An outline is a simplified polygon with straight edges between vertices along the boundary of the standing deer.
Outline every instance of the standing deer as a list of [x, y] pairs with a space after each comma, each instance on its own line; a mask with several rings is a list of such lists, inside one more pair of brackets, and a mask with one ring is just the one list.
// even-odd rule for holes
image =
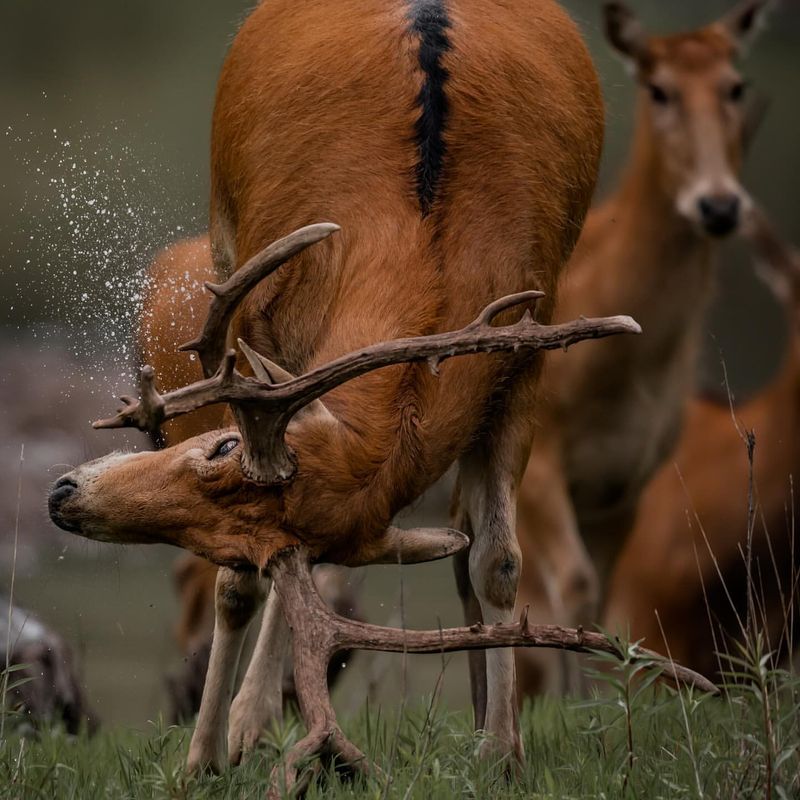
[[[531, 603], [538, 619], [544, 616], [572, 625], [597, 622], [611, 568], [632, 527], [641, 492], [672, 449], [680, 432], [685, 401], [692, 389], [705, 312], [711, 297], [717, 239], [734, 232], [752, 204], [737, 177], [748, 132], [746, 85], [734, 63], [758, 28], [766, 0], [746, 0], [720, 21], [695, 32], [664, 37], [649, 36], [628, 8], [616, 2], [605, 5], [606, 35], [612, 46], [627, 62], [639, 86], [635, 134], [629, 163], [619, 186], [608, 199], [590, 213], [560, 290], [555, 319], [566, 319], [579, 312], [603, 314], [612, 307], [632, 314], [643, 326], [644, 336], [623, 339], [614, 348], [595, 342], [569, 358], [548, 355], [542, 382], [536, 446], [519, 492], [519, 536], [526, 572], [519, 599]], [[577, 676], [549, 654], [520, 651], [517, 663], [524, 692], [562, 689], [579, 687]]]
[[[391, 526], [392, 518], [458, 461], [461, 482], [455, 524], [471, 538], [470, 558], [460, 561], [461, 586], [471, 591], [469, 622], [506, 623], [512, 619], [520, 562], [515, 530], [516, 488], [528, 458], [533, 430], [530, 410], [539, 362], [532, 352], [638, 328], [628, 317], [548, 327], [558, 276], [576, 241], [595, 182], [603, 132], [602, 104], [594, 68], [577, 29], [554, 2], [422, 0], [404, 5], [368, 0], [275, 1], [257, 6], [233, 41], [218, 86], [212, 133], [211, 233], [218, 284], [201, 337], [189, 345], [199, 354], [205, 380], [164, 395], [157, 393], [152, 369], [142, 371], [141, 402], [127, 397], [122, 413], [102, 426], [136, 425], [149, 430], [198, 407], [228, 402], [237, 425], [198, 436], [157, 453], [111, 454], [62, 476], [50, 493], [50, 515], [59, 526], [91, 538], [121, 542], [171, 542], [222, 565], [217, 581], [215, 634], [202, 706], [189, 753], [190, 767], [224, 765], [227, 716], [244, 630], [266, 594], [262, 572], [275, 578], [258, 644], [233, 713], [232, 740], [263, 729], [262, 684], [272, 679], [288, 638], [280, 603], [296, 639], [295, 675], [306, 686], [325, 679], [318, 664], [344, 641], [363, 643], [357, 627], [320, 629], [314, 650], [297, 610], [305, 580], [300, 558], [346, 565], [435, 559], [462, 549], [466, 537], [451, 530], [401, 531]], [[503, 648], [486, 654], [476, 685], [476, 722], [490, 734], [488, 749], [522, 755], [516, 720], [513, 652]], [[357, 765], [363, 757], [344, 739], [325, 697], [300, 694], [300, 706], [311, 732], [294, 750], [287, 774], [300, 757], [326, 746]], [[320, 218], [336, 222], [307, 227], [263, 250], [265, 242]], [[309, 626], [322, 609], [308, 601]], [[481, 352], [496, 353], [482, 358], [445, 358]], [[240, 360], [226, 347], [239, 341]], [[527, 313], [538, 298], [537, 322]]]
[[[712, 674], [720, 668], [711, 640], [720, 651], [728, 646], [718, 629], [741, 640], [748, 619], [747, 600], [752, 587], [756, 603], [754, 623], [765, 631], [769, 649], [787, 650], [796, 631], [797, 578], [800, 556], [794, 532], [794, 477], [800, 473], [800, 255], [784, 244], [761, 212], [755, 212], [745, 228], [763, 272], [785, 309], [791, 337], [780, 370], [768, 386], [732, 413], [730, 406], [699, 398], [690, 403], [685, 427], [676, 451], [649, 485], [640, 504], [637, 523], [614, 572], [604, 624], [612, 630], [629, 628], [632, 636], [652, 644], [666, 642], [672, 655]], [[755, 432], [753, 475], [757, 503], [752, 538], [752, 570], [747, 570], [748, 534], [748, 500], [751, 471], [743, 432]]]

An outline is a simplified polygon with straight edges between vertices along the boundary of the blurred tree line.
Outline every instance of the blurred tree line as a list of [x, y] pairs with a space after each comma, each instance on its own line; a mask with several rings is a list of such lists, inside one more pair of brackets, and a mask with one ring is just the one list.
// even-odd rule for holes
[[[171, 239], [204, 228], [207, 213], [209, 125], [217, 74], [230, 40], [252, 3], [232, 0], [214, 2], [89, 0], [71, 4], [40, 0], [3, 0], [0, 10], [0, 259], [0, 278], [6, 330], [18, 335], [36, 324], [53, 322], [75, 327], [119, 314], [137, 298], [136, 281], [151, 252]], [[744, 66], [754, 88], [770, 96], [771, 108], [746, 167], [746, 184], [773, 214], [784, 232], [800, 245], [800, 92], [800, 3], [787, 0], [775, 10], [770, 28], [757, 43]], [[720, 279], [720, 299], [711, 319], [710, 363], [713, 369], [718, 345], [737, 360], [745, 384], [762, 382], [779, 357], [780, 320], [768, 295], [753, 278], [737, 248], [728, 247]], [[584, 31], [601, 72], [608, 105], [608, 136], [602, 183], [605, 187], [616, 175], [629, 143], [634, 92], [630, 79], [602, 40], [600, 0], [568, 0], [565, 4]], [[706, 24], [731, 6], [722, 0], [697, 0], [691, 3], [660, 0], [628, 0], [653, 31], [679, 30]]]

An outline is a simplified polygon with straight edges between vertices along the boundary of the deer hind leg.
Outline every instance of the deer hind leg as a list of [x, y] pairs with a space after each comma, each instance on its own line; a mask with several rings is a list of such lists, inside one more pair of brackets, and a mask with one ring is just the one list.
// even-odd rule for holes
[[259, 634], [251, 660], [239, 691], [230, 709], [228, 747], [230, 763], [237, 764], [254, 749], [263, 733], [272, 721], [281, 722], [283, 714], [283, 683], [284, 665], [290, 646], [290, 631], [283, 614], [278, 596], [273, 585], [269, 594]]
[[[463, 607], [465, 625], [472, 625], [483, 621], [481, 607], [471, 581], [469, 565], [470, 557], [469, 551], [461, 551], [452, 558], [457, 590]], [[471, 693], [474, 715], [474, 724], [477, 731], [485, 728], [486, 712], [486, 660], [484, 651], [476, 650], [468, 653], [468, 661]], [[469, 517], [460, 501], [460, 485], [456, 487], [452, 512], [453, 527], [467, 535], [472, 542], [474, 535]]]
[[196, 728], [190, 745], [187, 767], [190, 772], [207, 769], [219, 772], [226, 765], [227, 723], [239, 661], [249, 624], [263, 602], [266, 594], [266, 582], [258, 572], [237, 572], [223, 568], [218, 571], [215, 598], [215, 625], [210, 659]]
[[[523, 554], [523, 576], [520, 586], [519, 604], [530, 606], [529, 618], [533, 623], [560, 624], [569, 627], [588, 626], [597, 621], [597, 606], [599, 594], [597, 573], [581, 536], [570, 498], [557, 463], [544, 452], [535, 450], [523, 481], [518, 503], [518, 526]], [[580, 693], [584, 687], [578, 656], [562, 652], [526, 649], [520, 649], [516, 655], [520, 690], [526, 695]]]
[[[521, 563], [521, 555], [515, 532], [516, 487], [515, 472], [511, 467], [517, 460], [507, 447], [519, 446], [500, 433], [486, 447], [481, 447], [460, 461], [461, 512], [473, 535], [468, 557], [468, 569], [471, 586], [480, 608], [482, 620], [470, 620], [487, 624], [512, 623]], [[498, 752], [524, 759], [517, 717], [514, 655], [512, 650], [493, 650], [484, 654], [486, 683], [485, 714], [476, 708], [476, 720], [490, 736], [484, 748], [487, 752]], [[480, 667], [471, 675], [480, 679]], [[480, 697], [480, 686], [475, 696]]]

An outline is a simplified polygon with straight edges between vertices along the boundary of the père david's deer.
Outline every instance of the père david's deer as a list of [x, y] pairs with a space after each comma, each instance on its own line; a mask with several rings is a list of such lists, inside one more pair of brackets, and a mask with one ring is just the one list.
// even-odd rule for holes
[[[737, 178], [747, 132], [746, 85], [734, 63], [756, 31], [765, 0], [747, 0], [719, 21], [695, 32], [663, 37], [649, 36], [630, 10], [618, 2], [605, 5], [606, 38], [629, 65], [639, 86], [635, 132], [630, 161], [618, 189], [590, 214], [560, 289], [556, 319], [570, 318], [576, 311], [603, 314], [608, 308], [623, 309], [642, 323], [644, 335], [619, 341], [616, 348], [593, 342], [568, 359], [555, 354], [547, 356], [537, 416], [537, 443], [519, 493], [519, 535], [526, 571], [519, 598], [532, 604], [536, 618], [549, 617], [568, 625], [596, 623], [612, 565], [631, 528], [641, 492], [674, 445], [680, 430], [685, 400], [692, 388], [704, 314], [712, 292], [716, 240], [736, 230], [751, 201]], [[526, 691], [564, 689], [561, 664], [548, 653], [519, 652], [520, 683]], [[573, 670], [567, 670], [567, 685], [574, 690], [578, 684]]]
[[[765, 632], [769, 650], [787, 650], [797, 632], [797, 578], [800, 554], [795, 537], [795, 478], [800, 472], [800, 255], [784, 244], [760, 211], [756, 211], [745, 228], [763, 272], [784, 307], [790, 332], [788, 347], [779, 372], [767, 387], [732, 412], [729, 405], [696, 398], [689, 406], [687, 422], [676, 450], [648, 487], [639, 508], [636, 525], [614, 572], [604, 624], [652, 644], [667, 642], [671, 655], [711, 674], [731, 667], [713, 651], [729, 649], [726, 634], [742, 641], [748, 618], [748, 596], [755, 598], [754, 626]], [[748, 545], [748, 508], [751, 472], [744, 435], [751, 430], [755, 435], [753, 476], [756, 504], [751, 546]], [[752, 570], [747, 569], [748, 549], [752, 554]]]
[[[537, 319], [549, 321], [558, 275], [575, 243], [595, 181], [602, 135], [602, 107], [594, 68], [579, 34], [553, 2], [418, 2], [388, 5], [377, 0], [274, 1], [257, 7], [237, 34], [222, 70], [213, 118], [211, 225], [214, 261], [220, 279], [202, 336], [190, 345], [199, 355], [206, 379], [163, 396], [156, 392], [152, 370], [143, 370], [140, 403], [128, 398], [124, 410], [106, 425], [132, 424], [151, 429], [192, 409], [227, 402], [238, 426], [208, 433], [157, 453], [112, 454], [61, 477], [50, 496], [51, 516], [61, 527], [96, 539], [123, 542], [171, 542], [222, 565], [217, 584], [217, 616], [209, 676], [190, 753], [190, 763], [222, 766], [231, 683], [244, 631], [264, 593], [261, 572], [272, 573], [297, 637], [296, 597], [287, 587], [305, 585], [295, 555], [347, 565], [441, 557], [462, 548], [466, 538], [454, 531], [399, 531], [390, 520], [458, 460], [461, 490], [457, 523], [473, 540], [463, 579], [473, 587], [486, 623], [510, 621], [520, 566], [514, 534], [515, 487], [527, 461], [533, 428], [529, 412], [537, 371], [530, 351], [637, 328], [628, 318], [546, 327], [521, 314], [544, 291]], [[521, 751], [514, 718], [513, 653], [501, 650], [486, 655], [486, 707], [476, 717], [502, 752]], [[334, 746], [347, 762], [362, 758], [342, 737], [328, 702], [301, 696], [301, 708], [311, 731], [294, 755]], [[335, 647], [320, 640], [311, 662], [294, 658], [306, 684], [319, 678], [317, 660]], [[282, 639], [278, 600], [267, 611], [269, 637]], [[314, 224], [262, 250], [280, 235], [321, 218], [337, 224]], [[225, 343], [240, 343], [242, 375]], [[489, 357], [441, 360], [478, 351], [499, 353]]]
[[[140, 361], [151, 365], [159, 376], [162, 389], [175, 389], [202, 377], [202, 370], [198, 361], [187, 353], [179, 351], [180, 345], [194, 335], [209, 306], [209, 296], [200, 291], [205, 281], [214, 279], [214, 271], [209, 236], [201, 235], [173, 243], [158, 253], [149, 268], [142, 311], [137, 333], [137, 348]], [[177, 643], [184, 657], [183, 668], [168, 677], [173, 719], [178, 722], [193, 718], [199, 708], [207, 670], [214, 624], [214, 602], [217, 568], [208, 561], [186, 552], [176, 565], [174, 576], [181, 610], [176, 629]], [[291, 675], [284, 670], [286, 680], [261, 683], [256, 694], [238, 696], [232, 712], [229, 741], [229, 753], [232, 760], [237, 760], [255, 745], [262, 731], [240, 729], [241, 710], [257, 705], [268, 722], [281, 720], [283, 704], [295, 699]], [[357, 614], [358, 603], [349, 570], [324, 564], [314, 569], [314, 581], [324, 601], [336, 612], [351, 617]], [[166, 423], [155, 435], [157, 446], [173, 445], [223, 425], [224, 417], [221, 406], [209, 406]], [[343, 653], [331, 662], [328, 677], [330, 685], [348, 658]]]

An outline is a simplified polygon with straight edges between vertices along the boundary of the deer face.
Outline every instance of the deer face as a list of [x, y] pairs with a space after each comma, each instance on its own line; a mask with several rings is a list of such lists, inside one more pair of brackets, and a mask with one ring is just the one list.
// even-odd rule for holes
[[667, 37], [649, 37], [633, 14], [620, 4], [606, 5], [607, 35], [612, 45], [627, 61], [641, 88], [642, 117], [647, 135], [651, 140], [659, 187], [673, 202], [677, 212], [705, 234], [718, 237], [734, 232], [753, 204], [738, 178], [746, 139], [748, 102], [746, 84], [735, 64], [736, 58], [757, 29], [759, 18], [766, 5], [765, 0], [748, 0], [720, 21], [700, 31]]
[[230, 566], [261, 565], [278, 549], [298, 541], [282, 528], [282, 498], [279, 488], [259, 486], [244, 478], [241, 462], [242, 446], [238, 430], [228, 429], [202, 435], [160, 452], [132, 453], [114, 453], [86, 464], [61, 477], [50, 492], [49, 503], [50, 517], [59, 527], [95, 540], [123, 543], [170, 543], [186, 548], [218, 564]]

